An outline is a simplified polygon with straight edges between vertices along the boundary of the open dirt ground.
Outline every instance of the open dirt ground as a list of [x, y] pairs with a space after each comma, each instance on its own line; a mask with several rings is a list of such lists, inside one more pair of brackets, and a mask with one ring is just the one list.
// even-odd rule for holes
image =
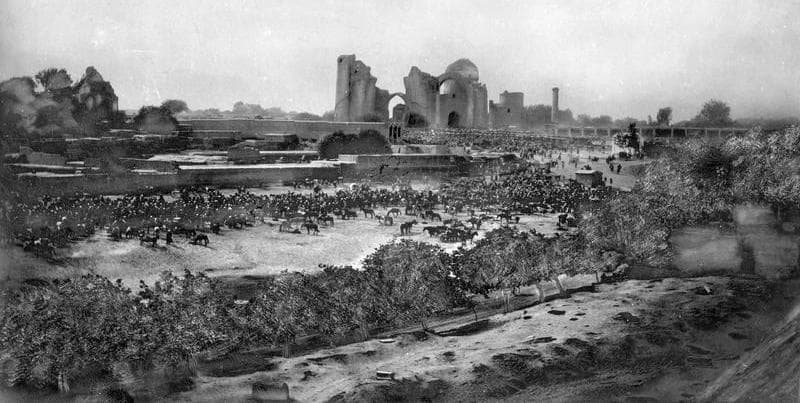
[[[335, 227], [321, 227], [319, 235], [284, 233], [278, 231], [278, 222], [270, 221], [240, 230], [223, 229], [220, 235], [208, 234], [210, 241], [208, 247], [192, 245], [182, 236], [175, 236], [175, 244], [167, 246], [162, 239], [156, 248], [140, 245], [138, 240], [111, 241], [103, 230], [89, 239], [74, 244], [68, 249], [59, 251], [60, 258], [51, 263], [24, 253], [18, 248], [10, 246], [2, 253], [8, 260], [3, 278], [22, 275], [26, 277], [52, 277], [91, 272], [113, 279], [122, 279], [129, 287], [136, 287], [140, 279], [152, 284], [165, 269], [181, 274], [185, 268], [196, 273], [202, 271], [211, 276], [239, 277], [250, 276], [257, 277], [276, 274], [283, 270], [310, 272], [319, 270], [318, 264], [352, 265], [356, 266], [379, 246], [400, 237], [399, 223], [416, 219], [411, 216], [399, 216], [393, 226], [383, 226], [359, 213], [358, 219], [335, 221]], [[541, 233], [549, 234], [556, 231], [557, 214], [535, 216], [522, 216], [517, 226], [521, 229], [535, 229]], [[402, 238], [438, 244], [448, 251], [456, 249], [461, 243], [444, 243], [421, 232], [424, 225], [441, 225], [437, 222], [426, 223], [418, 219], [419, 224], [413, 227], [411, 235]], [[498, 220], [481, 225], [478, 238], [502, 224]], [[461, 220], [468, 218], [466, 214], [459, 214]], [[377, 214], [386, 213], [380, 209]]]
[[[259, 381], [288, 384], [292, 398], [298, 401], [572, 401], [667, 401], [690, 400], [696, 396], [743, 352], [755, 347], [791, 305], [790, 285], [777, 289], [760, 280], [722, 277], [705, 277], [690, 279], [636, 280], [598, 286], [596, 292], [583, 292], [518, 311], [493, 316], [474, 329], [457, 336], [442, 337], [420, 332], [397, 335], [387, 343], [375, 340], [329, 349], [287, 359], [265, 356], [247, 362], [231, 357], [225, 360], [203, 364], [194, 390], [170, 397], [180, 401], [246, 401], [250, 396], [252, 382]], [[376, 380], [376, 371], [395, 372], [395, 381]], [[240, 353], [253, 358], [254, 352]]]

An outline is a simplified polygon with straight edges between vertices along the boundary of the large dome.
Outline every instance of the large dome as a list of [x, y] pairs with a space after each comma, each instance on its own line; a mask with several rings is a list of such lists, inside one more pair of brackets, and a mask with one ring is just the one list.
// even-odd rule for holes
[[479, 75], [477, 66], [469, 60], [465, 58], [462, 58], [449, 65], [446, 70], [444, 74], [451, 73], [455, 73], [461, 75], [462, 77], [477, 81], [479, 80]]

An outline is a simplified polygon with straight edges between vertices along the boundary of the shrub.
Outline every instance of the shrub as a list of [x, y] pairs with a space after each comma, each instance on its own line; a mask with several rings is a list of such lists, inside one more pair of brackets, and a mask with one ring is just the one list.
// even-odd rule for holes
[[387, 139], [378, 131], [372, 129], [362, 130], [359, 134], [346, 134], [340, 131], [334, 133], [323, 138], [320, 143], [318, 150], [321, 157], [325, 159], [330, 159], [337, 158], [341, 154], [387, 154], [391, 153], [391, 147]]

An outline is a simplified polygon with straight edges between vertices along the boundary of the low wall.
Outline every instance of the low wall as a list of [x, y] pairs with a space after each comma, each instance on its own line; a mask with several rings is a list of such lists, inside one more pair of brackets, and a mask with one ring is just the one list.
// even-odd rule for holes
[[470, 161], [463, 156], [426, 154], [384, 154], [356, 155], [340, 154], [339, 159], [342, 163], [342, 175], [347, 179], [358, 179], [366, 177], [374, 179], [391, 178], [397, 176], [407, 177], [410, 173], [419, 175], [434, 174], [439, 176], [458, 175], [467, 174], [470, 170]]
[[373, 129], [387, 136], [388, 130], [384, 123], [376, 122], [340, 122], [318, 121], [302, 121], [255, 119], [194, 119], [180, 121], [181, 124], [191, 125], [194, 131], [239, 132], [243, 136], [256, 134], [275, 133], [296, 134], [300, 139], [316, 141], [327, 135], [340, 130], [345, 133], [356, 133], [366, 129]]
[[130, 170], [137, 169], [153, 170], [163, 172], [169, 172], [174, 171], [177, 167], [177, 163], [170, 161], [165, 161], [130, 158], [120, 158], [119, 161], [123, 167]]
[[340, 176], [340, 167], [336, 164], [326, 164], [322, 165], [309, 163], [310, 164], [279, 164], [257, 165], [231, 165], [209, 166], [181, 166], [178, 174], [180, 183], [195, 184], [201, 184], [219, 186], [251, 186], [266, 183], [282, 183], [286, 181], [302, 180], [307, 178], [328, 179], [335, 179]]
[[61, 195], [78, 193], [101, 194], [119, 194], [150, 189], [164, 191], [170, 191], [180, 187], [194, 185], [210, 185], [223, 187], [254, 186], [265, 184], [278, 184], [288, 181], [302, 180], [308, 178], [335, 179], [341, 175], [340, 168], [337, 164], [313, 164], [304, 164], [241, 165], [237, 166], [224, 165], [216, 166], [181, 166], [177, 172], [167, 173], [154, 172], [150, 173], [134, 173], [116, 176], [95, 174], [89, 175], [76, 174], [72, 175], [24, 175], [19, 178], [33, 194]]

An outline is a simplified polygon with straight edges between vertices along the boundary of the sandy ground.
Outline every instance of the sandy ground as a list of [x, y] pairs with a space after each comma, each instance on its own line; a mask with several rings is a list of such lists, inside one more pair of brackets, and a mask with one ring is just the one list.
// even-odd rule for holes
[[[262, 357], [272, 369], [265, 371], [249, 371], [245, 368], [236, 368], [237, 360], [227, 360], [228, 368], [205, 366], [193, 390], [169, 398], [178, 401], [244, 401], [250, 396], [252, 383], [256, 381], [289, 385], [292, 398], [298, 401], [416, 401], [429, 399], [435, 401], [612, 401], [687, 400], [696, 396], [743, 352], [758, 344], [786, 309], [788, 298], [766, 286], [761, 280], [748, 280], [723, 277], [706, 277], [692, 279], [636, 280], [598, 286], [597, 292], [584, 292], [519, 311], [492, 316], [479, 331], [457, 336], [440, 337], [424, 333], [401, 334], [386, 344], [376, 339], [290, 358]], [[376, 380], [376, 371], [395, 372], [395, 381]], [[225, 376], [226, 370], [246, 375]], [[712, 292], [704, 296], [706, 287]]]
[[[278, 232], [278, 222], [271, 221], [241, 230], [223, 229], [220, 235], [208, 234], [210, 242], [208, 247], [192, 245], [182, 236], [175, 236], [175, 244], [168, 246], [161, 241], [156, 248], [140, 245], [138, 240], [111, 241], [103, 230], [90, 239], [73, 244], [71, 248], [59, 251], [60, 258], [52, 263], [25, 253], [11, 245], [1, 253], [8, 260], [2, 277], [53, 277], [92, 272], [114, 279], [122, 279], [129, 287], [136, 287], [140, 279], [152, 284], [165, 269], [181, 274], [185, 268], [195, 272], [203, 271], [212, 276], [238, 277], [274, 275], [283, 270], [313, 272], [319, 269], [318, 264], [359, 265], [363, 259], [381, 245], [400, 237], [398, 223], [413, 220], [411, 216], [400, 216], [393, 226], [380, 226], [375, 220], [361, 216], [356, 219], [335, 221], [335, 227], [321, 227], [319, 236]], [[557, 214], [536, 216], [522, 216], [518, 225], [519, 229], [533, 229], [546, 234], [556, 232]], [[423, 226], [441, 224], [420, 222], [413, 227], [411, 235], [402, 238], [438, 244], [448, 251], [455, 250], [461, 243], [444, 243], [422, 232]], [[488, 231], [499, 226], [500, 222], [487, 222], [480, 228], [479, 239]], [[466, 214], [460, 214], [459, 219], [467, 219]]]

